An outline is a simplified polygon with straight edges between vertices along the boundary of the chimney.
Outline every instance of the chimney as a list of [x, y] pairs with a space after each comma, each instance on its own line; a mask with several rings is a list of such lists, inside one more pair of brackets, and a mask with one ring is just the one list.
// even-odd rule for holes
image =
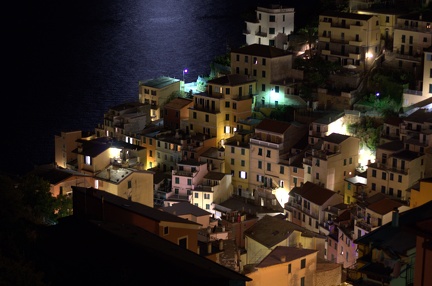
[[397, 207], [396, 206], [393, 210], [392, 215], [392, 227], [398, 227], [399, 225], [399, 211]]
[[286, 256], [284, 255], [280, 257], [281, 264], [282, 263], [286, 262]]
[[224, 248], [224, 243], [222, 239], [220, 239], [219, 242], [219, 249], [221, 252]]

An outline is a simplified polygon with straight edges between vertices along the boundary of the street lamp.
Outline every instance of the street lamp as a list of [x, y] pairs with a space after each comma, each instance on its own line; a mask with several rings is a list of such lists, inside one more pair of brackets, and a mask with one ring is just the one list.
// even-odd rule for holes
[[189, 72], [188, 71], [187, 69], [183, 69], [183, 83], [185, 83], [185, 73]]

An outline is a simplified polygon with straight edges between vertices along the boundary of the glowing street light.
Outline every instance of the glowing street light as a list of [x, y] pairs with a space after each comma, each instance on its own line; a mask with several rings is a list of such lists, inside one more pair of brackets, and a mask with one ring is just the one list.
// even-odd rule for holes
[[183, 82], [185, 82], [185, 74], [189, 71], [187, 69], [183, 69]]

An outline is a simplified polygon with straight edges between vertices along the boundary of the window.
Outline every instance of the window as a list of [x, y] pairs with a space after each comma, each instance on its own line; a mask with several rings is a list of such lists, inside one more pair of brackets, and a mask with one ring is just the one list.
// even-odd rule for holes
[[235, 162], [234, 158], [231, 158], [231, 165], [234, 165], [235, 163]]
[[269, 28], [269, 33], [270, 35], [275, 34], [275, 28]]
[[271, 150], [267, 150], [267, 154], [266, 157], [270, 158], [271, 156]]
[[244, 62], [247, 63], [248, 63], [248, 56], [245, 56], [244, 58]]
[[386, 172], [382, 172], [382, 180], [386, 180]]
[[244, 167], [245, 165], [245, 160], [241, 160], [241, 166]]
[[206, 210], [208, 210], [210, 209], [210, 204], [206, 204], [206, 208], [205, 206]]
[[194, 198], [199, 198], [199, 193], [195, 192], [194, 194]]
[[228, 108], [230, 107], [230, 102], [228, 101], [225, 102], [225, 107]]
[[261, 169], [262, 169], [262, 161], [258, 161], [258, 168]]
[[179, 177], [175, 177], [175, 183], [178, 184], [179, 184], [179, 180], [180, 182]]
[[241, 155], [245, 155], [245, 149], [242, 148], [241, 151]]
[[297, 171], [297, 167], [293, 167], [293, 173], [297, 173], [298, 169]]
[[301, 262], [301, 269], [304, 269], [306, 266], [306, 259], [302, 259]]
[[240, 61], [240, 55], [236, 55], [236, 61]]
[[262, 65], [265, 66], [266, 64], [266, 60], [264, 57], [262, 60]]
[[284, 174], [284, 166], [280, 166], [280, 174]]
[[163, 233], [164, 235], [168, 235], [169, 231], [169, 227], [167, 226], [166, 225], [163, 229]]
[[188, 186], [192, 185], [192, 179], [187, 179], [187, 185], [190, 185]]
[[390, 180], [393, 181], [394, 179], [394, 174], [392, 173], [390, 173]]
[[235, 152], [235, 148], [233, 147], [231, 147], [231, 153], [234, 154]]
[[205, 121], [208, 122], [209, 122], [209, 115], [206, 114], [205, 117]]
[[244, 171], [240, 171], [239, 173], [239, 177], [242, 179], [247, 179], [247, 172]]
[[229, 114], [226, 114], [225, 116], [225, 120], [228, 121], [230, 120], [230, 118]]
[[275, 22], [276, 20], [275, 19], [275, 15], [269, 15], [269, 22]]
[[376, 191], [376, 184], [374, 183], [372, 183], [371, 188], [373, 191]]
[[228, 96], [230, 93], [230, 88], [226, 88], [225, 92]]
[[91, 157], [89, 156], [85, 156], [85, 164], [90, 165], [91, 165], [92, 161], [91, 163]]
[[288, 273], [291, 273], [292, 269], [291, 268], [291, 264], [292, 263], [288, 264]]
[[398, 175], [398, 182], [401, 183], [402, 181], [402, 175]]
[[261, 156], [262, 156], [262, 148], [258, 148], [258, 155]]
[[372, 177], [376, 177], [376, 172], [377, 174], [376, 170], [372, 170]]
[[[261, 89], [264, 93], [265, 89], [266, 91], [265, 84], [262, 84]], [[431, 94], [432, 92], [432, 88], [430, 92]], [[432, 84], [431, 85], [432, 87]]]
[[301, 277], [300, 284], [300, 286], [305, 286], [305, 277]]
[[262, 71], [262, 78], [265, 78], [266, 76], [266, 71]]
[[267, 171], [271, 171], [271, 163], [267, 163]]
[[319, 180], [319, 173], [317, 171], [316, 175], [316, 179]]
[[204, 194], [204, 199], [210, 199], [210, 194]]

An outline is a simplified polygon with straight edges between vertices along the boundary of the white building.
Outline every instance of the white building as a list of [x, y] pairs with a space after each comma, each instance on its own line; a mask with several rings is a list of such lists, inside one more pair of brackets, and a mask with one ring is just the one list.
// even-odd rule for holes
[[246, 31], [243, 32], [246, 37], [246, 45], [259, 44], [272, 46], [286, 50], [288, 47], [288, 37], [294, 30], [294, 8], [288, 8], [281, 5], [274, 5], [274, 4], [267, 7], [257, 7], [256, 14], [256, 19], [251, 21], [246, 21]]

